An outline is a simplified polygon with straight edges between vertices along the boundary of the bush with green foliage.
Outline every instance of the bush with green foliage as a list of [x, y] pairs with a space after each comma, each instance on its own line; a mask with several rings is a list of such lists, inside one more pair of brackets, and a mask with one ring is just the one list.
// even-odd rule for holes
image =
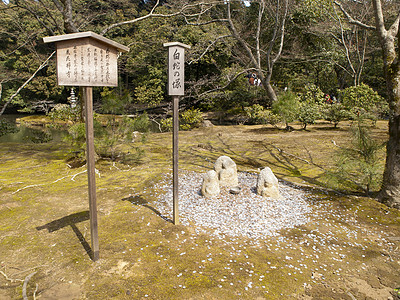
[[345, 108], [349, 110], [353, 114], [353, 118], [356, 118], [362, 115], [365, 118], [377, 118], [382, 110], [385, 110], [386, 104], [383, 98], [375, 91], [371, 88], [365, 84], [362, 84], [358, 86], [352, 86], [340, 91], [341, 102]]
[[202, 112], [198, 109], [190, 109], [185, 111], [180, 115], [180, 129], [185, 130], [189, 130], [200, 126], [203, 120]]
[[298, 120], [303, 123], [303, 129], [306, 129], [307, 125], [314, 124], [316, 120], [322, 117], [323, 108], [326, 104], [325, 95], [319, 87], [314, 84], [307, 84], [303, 92], [299, 96], [299, 101], [300, 103], [298, 116]]
[[[199, 127], [203, 120], [202, 112], [198, 109], [190, 109], [181, 113], [179, 117], [179, 129], [182, 130], [190, 130], [194, 128]], [[173, 127], [173, 120], [172, 118], [168, 118], [160, 121], [162, 131], [171, 131]]]
[[[137, 143], [138, 128], [143, 132], [148, 132], [149, 121], [147, 115], [140, 116], [133, 120], [127, 117], [116, 120], [114, 115], [110, 115], [106, 126], [101, 133], [96, 139], [96, 153], [103, 158], [109, 158], [113, 161], [117, 159], [122, 159], [127, 156], [124, 145], [130, 147], [131, 143]], [[140, 141], [144, 143], [146, 135], [143, 134]]]
[[[107, 158], [113, 160], [118, 160], [124, 163], [138, 163], [143, 156], [144, 152], [140, 145], [146, 141], [146, 134], [149, 130], [150, 121], [146, 113], [134, 119], [126, 117], [122, 118], [118, 118], [114, 115], [107, 116], [106, 125], [104, 126], [94, 117], [94, 142], [96, 155], [101, 158]], [[86, 151], [86, 131], [84, 123], [76, 123], [68, 129], [69, 135], [65, 138], [71, 145], [70, 157], [74, 159], [84, 160]]]
[[326, 120], [333, 123], [335, 128], [337, 128], [337, 126], [340, 122], [345, 120], [351, 117], [351, 113], [340, 103], [332, 103], [334, 104], [329, 104], [324, 107], [323, 115], [324, 115], [325, 120]]
[[125, 111], [128, 105], [132, 102], [132, 98], [130, 94], [128, 89], [124, 89], [120, 87], [114, 88], [104, 87], [101, 93], [100, 92], [101, 98], [101, 111], [108, 114], [123, 114]]
[[71, 106], [67, 104], [56, 104], [48, 114], [51, 120], [56, 121], [65, 121], [78, 122], [80, 118], [80, 112], [78, 108], [71, 108]]
[[299, 96], [300, 103], [301, 102], [312, 104], [323, 105], [326, 101], [325, 99], [325, 95], [319, 87], [314, 84], [307, 84], [304, 89], [304, 90]]
[[173, 119], [171, 118], [167, 118], [165, 119], [161, 119], [160, 122], [160, 127], [162, 131], [172, 131], [173, 125]]
[[289, 90], [278, 96], [278, 100], [272, 104], [272, 112], [276, 115], [280, 116], [283, 122], [285, 122], [286, 128], [288, 128], [290, 122], [297, 120], [299, 112], [300, 107], [300, 103], [298, 98], [295, 93]]
[[[86, 152], [86, 132], [85, 123], [78, 122], [74, 124], [68, 128], [68, 135], [64, 138], [66, 142], [68, 142], [71, 146], [69, 157], [72, 159], [86, 160], [85, 154]], [[94, 118], [94, 128], [101, 128], [101, 124]]]
[[37, 144], [50, 142], [53, 138], [52, 134], [49, 131], [45, 130], [33, 130], [30, 135], [24, 138], [26, 141], [31, 142]]
[[258, 104], [255, 104], [247, 108], [246, 106], [244, 109], [249, 124], [267, 124], [276, 125], [280, 120], [279, 116], [276, 115], [270, 110], [265, 109], [264, 107]]
[[144, 113], [138, 116], [132, 120], [132, 127], [133, 131], [137, 131], [143, 133], [148, 133], [150, 130], [150, 126], [151, 122], [147, 113], [145, 111]]
[[19, 128], [13, 124], [6, 120], [2, 119], [0, 119], [0, 137], [6, 134], [10, 133], [14, 133], [19, 131]]
[[315, 121], [321, 117], [321, 106], [316, 103], [312, 103], [302, 102], [299, 107], [298, 119], [303, 125], [303, 129], [305, 130], [308, 124], [315, 124]]

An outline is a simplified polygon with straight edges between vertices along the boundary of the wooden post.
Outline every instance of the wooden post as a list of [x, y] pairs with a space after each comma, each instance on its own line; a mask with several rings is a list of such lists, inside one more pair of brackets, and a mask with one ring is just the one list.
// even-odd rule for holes
[[179, 138], [179, 96], [173, 96], [173, 223], [178, 226], [179, 222], [179, 214], [178, 201], [179, 197], [178, 193], [179, 189], [179, 174], [178, 176], [179, 168], [179, 146], [178, 142]]
[[86, 127], [86, 142], [87, 146], [86, 155], [88, 179], [88, 189], [90, 220], [91, 244], [91, 251], [90, 255], [93, 261], [99, 260], [99, 250], [98, 229], [96, 195], [94, 134], [93, 125], [93, 94], [92, 87], [103, 86], [118, 87], [118, 71], [117, 60], [120, 52], [128, 52], [129, 48], [95, 33], [88, 31], [56, 36], [44, 37], [43, 42], [48, 43], [56, 42], [57, 51], [57, 85], [79, 87], [85, 108], [84, 114]]
[[97, 217], [96, 191], [95, 172], [95, 157], [94, 140], [93, 117], [93, 102], [92, 87], [84, 87], [83, 90], [85, 109], [86, 140], [87, 147], [86, 156], [88, 179], [89, 213], [90, 211], [90, 223], [91, 241], [92, 257], [93, 261], [97, 261], [99, 257], [98, 224]]
[[172, 96], [173, 102], [173, 223], [178, 226], [179, 222], [178, 193], [179, 177], [178, 172], [179, 152], [178, 148], [179, 132], [179, 96], [184, 95], [184, 48], [189, 49], [190, 46], [177, 42], [170, 43], [164, 43], [164, 47], [168, 47], [168, 95]]

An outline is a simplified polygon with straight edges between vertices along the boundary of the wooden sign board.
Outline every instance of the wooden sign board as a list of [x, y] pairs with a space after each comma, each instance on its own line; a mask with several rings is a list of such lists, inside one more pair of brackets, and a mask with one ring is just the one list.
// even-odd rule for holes
[[57, 76], [59, 85], [72, 86], [82, 86], [85, 110], [86, 142], [87, 149], [86, 154], [88, 181], [90, 224], [92, 251], [91, 257], [96, 262], [99, 258], [99, 247], [96, 197], [95, 168], [95, 158], [93, 120], [93, 87], [98, 86], [118, 86], [117, 65], [118, 52], [128, 52], [129, 48], [92, 32], [77, 33], [57, 36], [47, 37], [43, 39], [45, 43], [55, 42], [57, 49]]
[[58, 85], [71, 86], [83, 86], [87, 87], [102, 86], [118, 86], [118, 75], [117, 60], [119, 52], [127, 52], [129, 48], [91, 32], [78, 33], [44, 38], [44, 42], [56, 42], [57, 52], [57, 71]]
[[168, 48], [168, 94], [173, 96], [177, 96], [184, 95], [184, 48], [190, 49], [190, 46], [177, 42], [172, 43], [165, 43], [164, 46]]

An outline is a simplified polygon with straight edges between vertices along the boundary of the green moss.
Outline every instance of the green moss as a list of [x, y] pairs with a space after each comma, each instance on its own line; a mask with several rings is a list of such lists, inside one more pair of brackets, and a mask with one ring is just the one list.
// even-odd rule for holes
[[[312, 222], [293, 229], [280, 231], [281, 237], [269, 237], [258, 246], [253, 246], [245, 239], [231, 241], [215, 239], [206, 234], [196, 234], [192, 226], [176, 226], [158, 216], [149, 205], [158, 199], [143, 190], [151, 191], [164, 174], [171, 171], [171, 134], [150, 134], [142, 165], [130, 166], [99, 160], [95, 165], [101, 176], [96, 175], [100, 253], [100, 260], [93, 264], [85, 249], [90, 243], [89, 220], [84, 219], [75, 224], [77, 230], [62, 222], [65, 217], [88, 211], [87, 186], [87, 174], [83, 173], [71, 179], [73, 175], [83, 172], [85, 168], [70, 169], [64, 160], [66, 147], [58, 144], [40, 145], [0, 145], [1, 164], [0, 169], [0, 199], [0, 257], [7, 257], [5, 269], [13, 276], [13, 267], [23, 270], [40, 266], [44, 276], [34, 277], [31, 288], [37, 283], [42, 290], [51, 290], [55, 283], [72, 282], [82, 287], [81, 298], [96, 299], [255, 299], [263, 297], [267, 299], [281, 299], [300, 298], [306, 295], [331, 295], [329, 288], [333, 287], [338, 291], [346, 286], [346, 277], [333, 274], [339, 267], [357, 278], [366, 278], [368, 272], [385, 268], [384, 279], [393, 286], [400, 275], [398, 268], [385, 253], [378, 234], [400, 237], [400, 216], [398, 211], [386, 207], [369, 198], [342, 196], [322, 190], [312, 192], [309, 202], [314, 211], [310, 214]], [[296, 158], [298, 157], [325, 167], [331, 164], [332, 147], [326, 140], [335, 139], [338, 143], [345, 133], [340, 131], [321, 132], [311, 126], [309, 132], [271, 133], [261, 126], [217, 127], [180, 133], [180, 169], [202, 172], [211, 168], [219, 155], [230, 155], [237, 163], [239, 169], [257, 172], [257, 168], [268, 166], [281, 178], [310, 185], [322, 183], [320, 168]], [[21, 296], [21, 284], [10, 292], [12, 300]], [[385, 127], [378, 122], [376, 133], [382, 136], [386, 134]], [[49, 232], [47, 225], [54, 222], [60, 226]], [[323, 273], [324, 279], [311, 278], [313, 273]], [[360, 268], [363, 262], [369, 269], [363, 274]], [[343, 250], [331, 251], [333, 243]], [[392, 259], [398, 260], [397, 252], [391, 252]], [[278, 151], [276, 147], [294, 155], [290, 156]], [[311, 291], [304, 288], [304, 284], [312, 286]], [[356, 236], [349, 236], [349, 232], [359, 232]], [[343, 259], [333, 252], [345, 254]]]

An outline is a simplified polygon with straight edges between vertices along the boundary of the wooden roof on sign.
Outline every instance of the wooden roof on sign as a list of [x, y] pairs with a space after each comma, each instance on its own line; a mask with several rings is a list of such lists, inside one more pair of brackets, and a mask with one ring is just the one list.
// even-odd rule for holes
[[192, 46], [188, 45], [178, 42], [167, 42], [169, 43], [164, 43], [163, 46], [165, 47], [178, 46], [188, 49], [192, 48], [190, 47]]
[[78, 39], [83, 38], [92, 38], [108, 45], [117, 49], [118, 51], [123, 52], [127, 52], [129, 51], [129, 47], [123, 45], [111, 40], [93, 32], [89, 31], [87, 32], [81, 32], [69, 34], [55, 36], [45, 37], [43, 39], [44, 43], [58, 42], [62, 41]]

